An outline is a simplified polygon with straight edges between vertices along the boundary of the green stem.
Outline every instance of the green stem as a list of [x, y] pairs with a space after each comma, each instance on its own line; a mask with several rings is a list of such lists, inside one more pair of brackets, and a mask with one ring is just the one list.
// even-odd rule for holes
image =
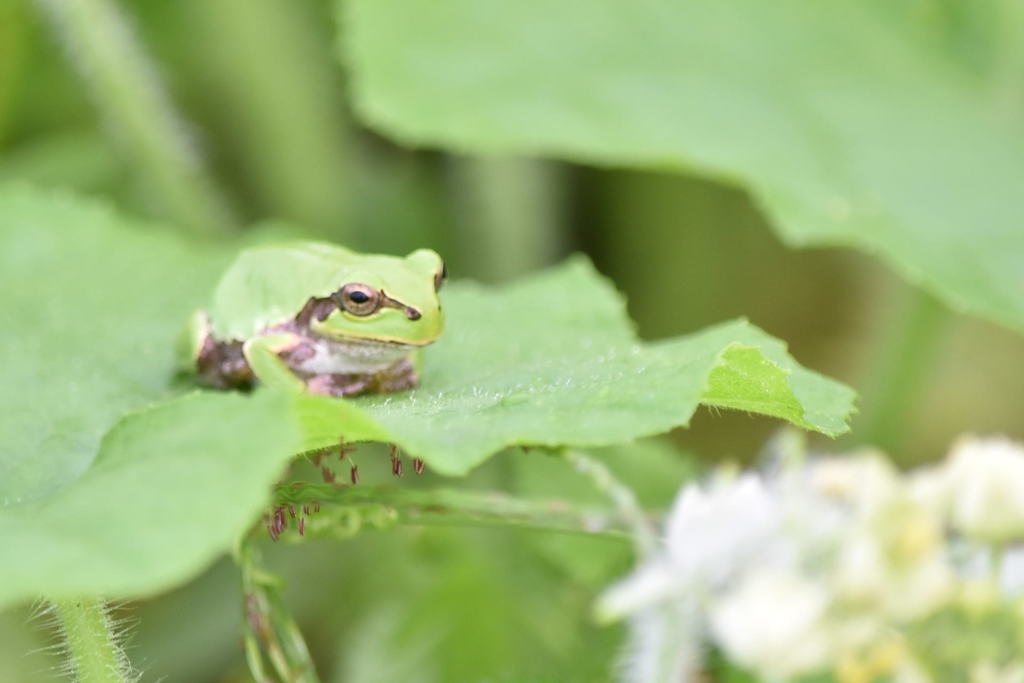
[[246, 658], [254, 678], [260, 682], [271, 680], [264, 665], [264, 655], [280, 680], [289, 683], [315, 683], [319, 681], [314, 664], [299, 628], [284, 604], [281, 594], [282, 580], [261, 568], [259, 553], [252, 539], [245, 539], [238, 550], [236, 560], [241, 570], [244, 604], [244, 638]]
[[92, 91], [92, 96], [112, 135], [135, 170], [146, 183], [150, 201], [165, 216], [196, 232], [211, 234], [224, 232], [234, 221], [227, 204], [215, 190], [185, 125], [175, 111], [153, 64], [137, 41], [133, 30], [113, 0], [37, 0], [37, 5], [48, 16], [66, 47], [71, 60]]
[[0, 143], [6, 142], [8, 137], [14, 132], [12, 124], [21, 89], [29, 75], [27, 67], [30, 57], [29, 45], [31, 32], [28, 23], [29, 16], [22, 3], [0, 2]]
[[457, 225], [460, 272], [485, 281], [503, 281], [550, 263], [558, 256], [563, 248], [561, 212], [562, 193], [561, 169], [552, 162], [520, 158], [458, 158], [454, 160], [453, 173], [459, 192], [460, 214], [465, 218]]
[[[605, 464], [583, 452], [567, 449], [564, 453], [567, 460], [582, 474], [588, 477], [597, 489], [608, 496], [630, 528], [638, 559], [642, 561], [655, 555], [659, 547], [657, 532], [643, 511], [633, 491], [619, 480]], [[665, 683], [681, 680], [682, 666], [681, 654], [686, 644], [683, 637], [690, 635], [684, 632], [681, 615], [674, 604], [658, 604], [650, 608], [650, 627], [657, 631], [657, 635], [647, 634], [641, 637], [655, 637], [661, 646], [647, 654], [653, 662], [651, 683]]]
[[930, 295], [918, 289], [913, 295], [901, 317], [901, 321], [883, 341], [873, 367], [873, 376], [869, 381], [869, 390], [865, 392], [867, 408], [855, 432], [858, 440], [882, 448], [900, 460], [909, 425], [925, 379], [950, 316], [947, 309]]
[[129, 663], [112, 632], [107, 610], [101, 599], [80, 599], [76, 600], [55, 600], [54, 605], [62, 626], [62, 634], [66, 642], [70, 670], [75, 680], [85, 683], [119, 683], [132, 680]]
[[657, 551], [659, 544], [656, 532], [640, 505], [632, 489], [620, 482], [605, 464], [580, 451], [574, 450], [564, 450], [564, 456], [580, 473], [589, 478], [597, 490], [608, 496], [628, 528], [640, 559], [648, 558]]
[[221, 135], [229, 140], [239, 157], [239, 171], [262, 214], [293, 220], [343, 241], [351, 239], [352, 226], [348, 213], [351, 181], [348, 166], [350, 136], [338, 71], [327, 32], [312, 11], [314, 3], [240, 0], [188, 0], [182, 4], [196, 43], [195, 59], [201, 63], [207, 98], [214, 104]]
[[[620, 514], [606, 509], [584, 509], [564, 501], [537, 501], [520, 499], [502, 493], [443, 489], [423, 490], [382, 486], [354, 486], [336, 487], [329, 485], [307, 484], [300, 487], [278, 486], [276, 493], [278, 505], [292, 505], [299, 518], [305, 518], [302, 537], [297, 532], [297, 524], [288, 516], [290, 531], [282, 539], [295, 542], [305, 538], [348, 537], [357, 532], [364, 521], [380, 526], [395, 524], [500, 526], [589, 535], [622, 540], [628, 538], [623, 529], [628, 526]], [[301, 509], [308, 505], [319, 505], [319, 512], [304, 513]]]

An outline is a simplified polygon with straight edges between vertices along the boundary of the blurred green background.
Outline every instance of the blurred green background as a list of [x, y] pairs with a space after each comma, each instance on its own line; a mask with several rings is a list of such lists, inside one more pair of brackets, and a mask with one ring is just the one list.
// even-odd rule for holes
[[[593, 168], [547, 160], [502, 157], [474, 158], [402, 147], [360, 125], [351, 112], [346, 72], [337, 59], [335, 9], [325, 0], [133, 0], [120, 3], [155, 63], [199, 157], [205, 158], [225, 227], [279, 220], [361, 250], [403, 253], [427, 245], [445, 254], [452, 277], [499, 282], [558, 261], [573, 251], [585, 251], [625, 294], [642, 336], [655, 340], [742, 315], [786, 342], [802, 364], [855, 386], [862, 396], [852, 435], [819, 447], [842, 448], [875, 443], [898, 453], [903, 465], [937, 458], [960, 432], [1024, 434], [1024, 342], [1019, 335], [978, 319], [953, 314], [894, 275], [884, 264], [856, 251], [826, 249], [795, 251], [784, 248], [744, 190], [696, 176]], [[628, 568], [628, 555], [604, 542], [573, 539], [573, 558], [525, 532], [470, 529], [403, 530], [365, 535], [345, 543], [275, 548], [269, 562], [286, 576], [288, 594], [327, 681], [589, 681], [606, 679], [622, 631], [589, 625], [588, 606], [598, 587]], [[44, 13], [26, 0], [0, 0], [0, 179], [74, 189], [108, 198], [129, 212], [171, 222], [188, 219], [138, 173], [133, 138], [101, 116]], [[121, 609], [137, 621], [129, 654], [150, 680], [213, 681], [247, 680], [240, 645], [237, 576], [224, 561], [192, 583], [159, 599]], [[704, 462], [751, 461], [778, 424], [743, 414], [701, 411], [689, 429], [671, 435], [677, 447]], [[43, 680], [57, 660], [45, 650], [50, 637], [25, 608], [0, 616], [0, 681]], [[496, 458], [474, 475], [471, 483], [515, 489], [516, 459]], [[387, 462], [367, 456], [366, 481], [387, 481]], [[665, 504], [672, 491], [641, 491], [654, 504]], [[908, 353], [894, 353], [910, 336]]]

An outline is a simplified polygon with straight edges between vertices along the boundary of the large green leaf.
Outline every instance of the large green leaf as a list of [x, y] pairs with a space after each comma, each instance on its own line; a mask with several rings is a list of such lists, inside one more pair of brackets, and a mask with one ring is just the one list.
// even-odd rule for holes
[[343, 24], [358, 110], [367, 122], [409, 144], [442, 146], [469, 153], [541, 154], [594, 163], [697, 171], [746, 185], [768, 211], [784, 239], [794, 244], [854, 246], [881, 255], [910, 280], [924, 284], [954, 306], [1024, 331], [1024, 76], [1019, 49], [1022, 18], [1017, 2], [919, 2], [700, 0], [524, 0], [513, 2], [402, 0], [338, 0], [346, 6]]
[[268, 488], [297, 446], [286, 400], [268, 395], [248, 399], [232, 394], [195, 396], [127, 418], [100, 444], [104, 434], [128, 412], [173, 395], [174, 342], [189, 311], [204, 301], [229, 252], [187, 245], [159, 226], [132, 221], [99, 204], [64, 194], [16, 186], [0, 189], [0, 267], [5, 285], [0, 294], [5, 333], [0, 337], [0, 542], [6, 561], [0, 565], [0, 604], [42, 593], [56, 597], [107, 592], [117, 596], [145, 594], [186, 578], [225, 550], [269, 497]]
[[117, 597], [146, 595], [179, 583], [202, 569], [227, 549], [252, 522], [269, 499], [269, 489], [294, 451], [295, 439], [286, 398], [268, 391], [249, 397], [233, 394], [194, 394], [125, 418], [105, 437], [95, 462], [81, 477], [59, 491], [33, 502], [0, 508], [0, 540], [6, 561], [0, 564], [0, 605], [39, 594], [57, 598], [99, 594]]
[[94, 458], [100, 438], [125, 411], [167, 396], [173, 369], [172, 342], [182, 328], [185, 316], [205, 299], [227, 255], [188, 246], [160, 226], [130, 221], [104, 206], [65, 194], [12, 186], [0, 190], [0, 268], [4, 284], [0, 297], [3, 325], [0, 350], [0, 507], [37, 498], [78, 478]]
[[700, 403], [779, 417], [799, 426], [833, 436], [846, 431], [846, 419], [852, 410], [853, 392], [845, 386], [801, 367], [786, 352], [784, 344], [743, 320], [730, 322], [688, 336], [655, 343], [637, 342], [620, 296], [584, 259], [580, 258], [510, 286], [491, 288], [467, 284], [452, 287], [443, 300], [449, 325], [442, 339], [424, 353], [421, 386], [408, 394], [343, 400], [303, 396], [299, 409], [309, 449], [335, 444], [341, 434], [348, 440], [393, 441], [443, 474], [460, 475], [508, 445], [565, 446], [598, 446], [624, 442], [685, 425]]
[[39, 593], [57, 597], [79, 595], [144, 596], [185, 579], [225, 549], [255, 518], [277, 473], [301, 448], [332, 445], [340, 439], [393, 441], [445, 474], [461, 474], [508, 444], [593, 445], [622, 442], [684, 424], [700, 402], [772, 415], [827, 434], [843, 432], [854, 394], [847, 387], [798, 366], [778, 340], [739, 320], [687, 337], [649, 345], [636, 340], [619, 294], [582, 258], [504, 289], [455, 283], [444, 299], [450, 326], [443, 340], [423, 353], [422, 385], [412, 393], [347, 400], [259, 392], [250, 397], [229, 393], [192, 394], [145, 408], [174, 394], [173, 344], [190, 309], [202, 304], [225, 258], [221, 250], [186, 244], [152, 226], [137, 223], [99, 204], [63, 194], [16, 187], [0, 189], [0, 263], [10, 285], [0, 292], [0, 304], [7, 315], [0, 368], [0, 496], [0, 546], [11, 561], [0, 564], [0, 604]]

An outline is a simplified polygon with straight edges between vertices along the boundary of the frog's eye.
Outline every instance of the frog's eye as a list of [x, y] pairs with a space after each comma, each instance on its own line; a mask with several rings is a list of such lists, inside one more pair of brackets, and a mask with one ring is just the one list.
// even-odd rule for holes
[[446, 281], [448, 277], [448, 272], [446, 264], [445, 265], [442, 261], [441, 268], [435, 275], [434, 281], [435, 287], [435, 291], [439, 291], [441, 287]]
[[381, 295], [379, 291], [367, 285], [359, 283], [349, 283], [342, 288], [339, 293], [335, 295], [336, 301], [345, 311], [358, 316], [366, 316], [375, 312], [381, 304]]

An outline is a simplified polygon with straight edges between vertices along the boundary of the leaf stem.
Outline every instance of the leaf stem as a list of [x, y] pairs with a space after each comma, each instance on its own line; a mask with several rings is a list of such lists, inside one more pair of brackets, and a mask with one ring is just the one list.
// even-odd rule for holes
[[351, 134], [331, 46], [315, 15], [314, 2], [253, 2], [249, 0], [219, 0], [184, 3], [209, 86], [209, 94], [222, 122], [231, 124], [224, 132], [240, 156], [242, 173], [261, 214], [293, 220], [344, 242], [354, 238], [348, 207], [353, 198], [349, 165]]
[[900, 323], [883, 341], [873, 365], [872, 375], [869, 379], [870, 391], [865, 392], [867, 408], [856, 431], [859, 441], [872, 444], [885, 450], [898, 460], [905, 460], [900, 454], [903, 448], [915, 403], [922, 389], [922, 385], [950, 317], [947, 309], [929, 294], [917, 289], [908, 302]]
[[467, 274], [485, 281], [498, 282], [520, 275], [552, 262], [563, 249], [562, 206], [564, 187], [563, 170], [551, 161], [511, 157], [457, 158], [453, 160], [452, 173], [459, 190], [459, 214], [465, 217], [457, 226], [459, 258]]
[[300, 487], [284, 485], [277, 487], [276, 498], [279, 505], [289, 505], [301, 509], [314, 504], [318, 506], [318, 512], [305, 515], [304, 534], [290, 533], [282, 538], [294, 542], [303, 538], [348, 537], [357, 532], [364, 522], [380, 527], [396, 524], [498, 526], [590, 535], [625, 540], [629, 536], [623, 531], [628, 525], [622, 516], [611, 510], [598, 508], [582, 508], [565, 501], [539, 501], [520, 499], [500, 492], [445, 489], [425, 490], [384, 486], [348, 486], [340, 487], [324, 484], [304, 484]]
[[94, 598], [57, 600], [53, 601], [60, 622], [68, 656], [68, 667], [75, 680], [85, 683], [121, 683], [133, 680], [128, 659], [118, 644], [110, 622], [107, 608], [102, 600]]
[[284, 604], [281, 594], [282, 582], [280, 578], [262, 569], [258, 550], [251, 536], [242, 542], [235, 559], [241, 570], [244, 604], [244, 638], [246, 659], [254, 678], [260, 682], [271, 680], [267, 674], [263, 659], [265, 655], [280, 680], [290, 683], [317, 683], [319, 679], [314, 664], [299, 628]]
[[38, 6], [49, 18], [66, 47], [71, 61], [89, 87], [96, 105], [106, 122], [108, 130], [135, 169], [147, 183], [147, 198], [165, 216], [198, 233], [214, 234], [223, 232], [235, 222], [226, 202], [214, 188], [186, 126], [174, 109], [154, 65], [136, 39], [135, 33], [114, 0], [36, 0]]
[[[633, 491], [619, 480], [605, 464], [585, 453], [577, 450], [568, 449], [563, 452], [566, 459], [582, 474], [588, 477], [597, 489], [609, 497], [623, 519], [627, 520], [638, 558], [641, 562], [655, 555], [659, 547], [657, 532], [641, 508]], [[658, 643], [656, 647], [643, 649], [642, 655], [645, 659], [643, 669], [651, 672], [651, 681], [661, 683], [681, 679], [679, 675], [685, 660], [682, 653], [689, 644], [683, 637], [682, 618], [672, 604], [652, 606], [646, 618], [648, 632], [641, 635]]]
[[632, 489], [620, 482], [605, 464], [587, 454], [577, 450], [568, 449], [563, 452], [565, 457], [580, 473], [589, 478], [597, 490], [606, 495], [612, 502], [629, 529], [639, 558], [644, 559], [656, 552], [659, 544], [656, 531], [642, 509]]

